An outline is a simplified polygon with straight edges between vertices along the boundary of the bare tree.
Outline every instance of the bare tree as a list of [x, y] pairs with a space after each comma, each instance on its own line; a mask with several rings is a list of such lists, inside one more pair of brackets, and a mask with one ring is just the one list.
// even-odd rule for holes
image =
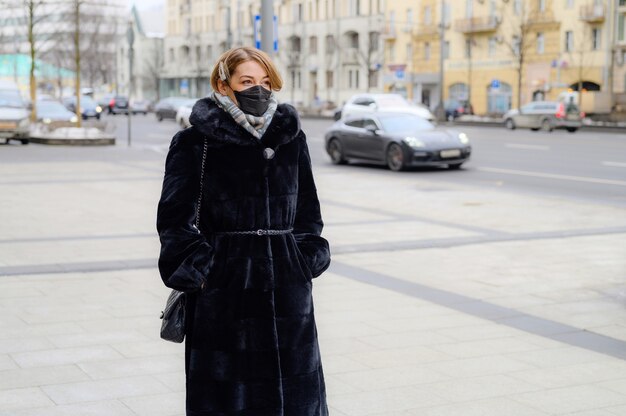
[[379, 64], [380, 58], [379, 54], [381, 49], [380, 44], [380, 32], [372, 31], [367, 34], [368, 36], [364, 51], [360, 47], [358, 51], [360, 59], [367, 72], [367, 84], [366, 91], [369, 92], [371, 87], [371, 79], [374, 74], [380, 70], [376, 65]]
[[529, 53], [535, 43], [536, 38], [532, 36], [534, 33], [532, 26], [532, 19], [534, 15], [527, 1], [515, 0], [504, 6], [507, 10], [507, 13], [502, 13], [503, 21], [507, 22], [511, 27], [511, 31], [512, 35], [510, 39], [503, 39], [503, 44], [506, 46], [513, 57], [516, 64], [517, 80], [517, 108], [521, 107], [522, 103], [522, 83], [524, 71], [524, 67]]
[[159, 87], [160, 73], [164, 64], [163, 45], [161, 41], [158, 41], [145, 57], [143, 64], [145, 69], [142, 82], [155, 92], [156, 100], [160, 100], [160, 91]]

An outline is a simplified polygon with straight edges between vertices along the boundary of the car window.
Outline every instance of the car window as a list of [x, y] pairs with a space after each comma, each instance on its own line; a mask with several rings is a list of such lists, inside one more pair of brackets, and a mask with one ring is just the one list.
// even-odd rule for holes
[[377, 102], [379, 106], [405, 106], [409, 105], [407, 101], [401, 96], [397, 95], [381, 95], [376, 98], [376, 102]]
[[345, 125], [356, 128], [362, 128], [363, 126], [363, 120], [361, 119], [353, 119], [345, 122]]
[[530, 104], [524, 105], [521, 109], [522, 112], [529, 112], [533, 110], [534, 110], [535, 105], [532, 103]]
[[353, 103], [355, 105], [368, 106], [372, 101], [371, 99], [363, 97], [359, 97], [361, 98], [356, 98]]
[[376, 122], [372, 119], [364, 119], [363, 122], [362, 127], [366, 129], [369, 127], [373, 127], [376, 129], [378, 129], [379, 128]]
[[11, 107], [24, 107], [24, 103], [20, 94], [18, 90], [0, 90], [0, 106]]
[[380, 121], [384, 131], [391, 133], [410, 133], [418, 131], [434, 130], [434, 125], [425, 119], [424, 118], [408, 114], [398, 114], [390, 116], [380, 117]]

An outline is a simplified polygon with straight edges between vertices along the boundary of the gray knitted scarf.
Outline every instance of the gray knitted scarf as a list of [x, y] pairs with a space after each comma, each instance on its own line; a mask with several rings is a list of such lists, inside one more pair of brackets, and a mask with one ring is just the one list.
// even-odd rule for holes
[[252, 135], [258, 139], [261, 138], [267, 129], [275, 113], [278, 103], [273, 92], [272, 92], [268, 109], [262, 116], [258, 117], [245, 113], [227, 96], [214, 91], [210, 96], [210, 97], [218, 106], [231, 115], [236, 122]]

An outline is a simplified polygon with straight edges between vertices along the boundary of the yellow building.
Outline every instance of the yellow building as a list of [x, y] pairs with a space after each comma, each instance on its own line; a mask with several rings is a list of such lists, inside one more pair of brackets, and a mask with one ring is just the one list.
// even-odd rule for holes
[[[440, 27], [442, 12], [444, 27], [444, 100], [470, 101], [476, 114], [500, 114], [511, 108], [535, 99], [557, 99], [560, 93], [579, 86], [588, 91], [608, 90], [611, 64], [612, 29], [608, 24], [611, 8], [601, 0], [457, 0], [444, 2], [437, 0], [421, 0], [414, 3], [422, 15], [413, 31], [413, 79], [407, 89], [421, 93], [417, 100], [433, 105], [431, 90], [440, 88], [433, 74], [439, 73]], [[608, 97], [608, 91], [584, 95], [597, 100]]]

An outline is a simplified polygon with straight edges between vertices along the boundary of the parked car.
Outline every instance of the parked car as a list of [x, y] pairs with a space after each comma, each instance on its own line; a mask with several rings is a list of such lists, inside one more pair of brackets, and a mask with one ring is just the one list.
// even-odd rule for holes
[[129, 109], [129, 101], [127, 97], [122, 95], [114, 95], [109, 104], [109, 114], [113, 114], [113, 115], [121, 113], [123, 114], [127, 114]]
[[444, 102], [444, 107], [446, 120], [451, 121], [459, 117], [459, 116], [468, 114], [469, 115], [474, 114], [471, 104], [467, 101], [452, 100], [448, 100]]
[[[91, 97], [87, 96], [80, 96], [80, 111], [83, 119], [87, 119], [91, 117], [98, 119], [100, 119], [102, 109]], [[70, 97], [66, 97], [63, 101], [63, 103], [67, 109], [73, 112], [76, 112], [76, 96], [72, 96]]]
[[176, 117], [176, 121], [182, 128], [186, 128], [190, 126], [189, 120], [192, 110], [193, 106], [197, 100], [195, 99], [190, 99], [180, 106], [177, 112]]
[[451, 169], [457, 169], [471, 157], [471, 147], [467, 135], [455, 130], [439, 128], [427, 120], [414, 114], [385, 112], [378, 112], [369, 114], [352, 115], [335, 122], [325, 135], [325, 148], [334, 164], [343, 164], [353, 159], [385, 164], [393, 171], [399, 171], [411, 166], [446, 166]]
[[37, 99], [37, 120], [46, 124], [56, 121], [65, 121], [73, 123], [77, 122], [76, 114], [70, 111], [58, 101], [45, 99]]
[[541, 130], [550, 132], [554, 129], [564, 129], [572, 133], [578, 130], [582, 125], [582, 118], [585, 116], [580, 111], [577, 105], [572, 102], [535, 101], [521, 107], [519, 110], [515, 109], [511, 110], [504, 115], [504, 124], [507, 128], [512, 130], [518, 128], [529, 128], [534, 131]]
[[0, 81], [0, 138], [4, 138], [7, 145], [10, 140], [18, 140], [23, 144], [29, 143], [29, 136], [30, 124], [29, 120], [30, 112], [20, 93], [18, 86], [12, 82]]
[[398, 94], [371, 94], [360, 94], [352, 96], [344, 105], [341, 109], [336, 112], [334, 116], [335, 120], [355, 114], [371, 113], [378, 112], [400, 112], [413, 114], [430, 121], [434, 121], [435, 117], [429, 109], [422, 105], [415, 105], [408, 102], [405, 98]]
[[112, 112], [112, 108], [114, 101], [115, 94], [113, 93], [109, 93], [100, 97], [96, 100], [97, 104], [105, 111], [109, 114], [113, 113]]
[[158, 121], [162, 121], [164, 119], [169, 119], [176, 120], [176, 115], [180, 106], [190, 99], [187, 97], [170, 97], [160, 100], [155, 106], [155, 113]]
[[130, 104], [130, 106], [132, 114], [136, 114], [140, 113], [144, 115], [148, 115], [147, 114], [150, 110], [150, 106], [151, 102], [148, 100], [133, 100]]

